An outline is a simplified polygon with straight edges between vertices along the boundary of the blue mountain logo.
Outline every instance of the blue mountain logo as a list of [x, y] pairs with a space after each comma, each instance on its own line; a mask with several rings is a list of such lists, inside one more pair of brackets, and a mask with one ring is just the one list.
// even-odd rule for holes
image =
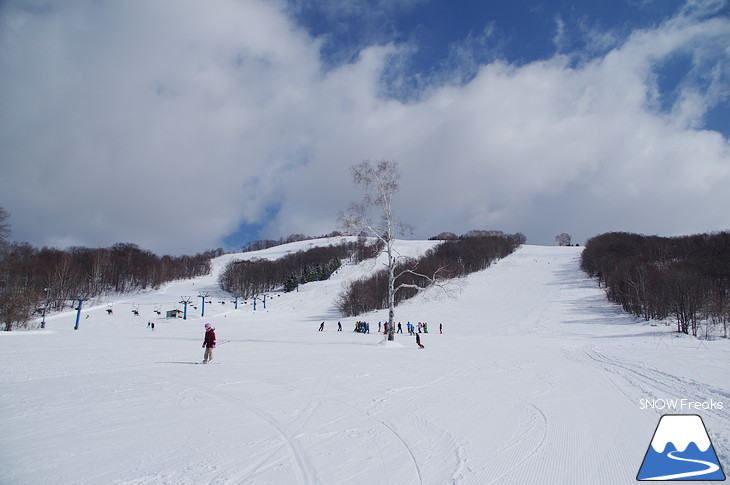
[[724, 481], [726, 478], [701, 417], [697, 415], [664, 415], [660, 419], [637, 476], [637, 480], [644, 481], [684, 480], [703, 481]]

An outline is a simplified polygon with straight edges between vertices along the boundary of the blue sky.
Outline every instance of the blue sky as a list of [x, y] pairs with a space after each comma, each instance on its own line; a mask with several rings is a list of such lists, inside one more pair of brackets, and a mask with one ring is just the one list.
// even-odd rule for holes
[[[331, 1], [291, 1], [295, 20], [312, 35], [328, 37], [323, 50], [324, 59], [335, 64], [351, 61], [363, 47], [375, 43], [413, 43], [417, 50], [411, 59], [415, 71], [422, 73], [441, 69], [452, 54], [451, 49], [472, 39], [484, 40], [478, 45], [474, 45], [474, 55], [487, 62], [497, 55], [519, 64], [550, 57], [558, 52], [586, 49], [587, 29], [624, 35], [636, 29], [655, 26], [673, 16], [685, 2], [679, 0], [649, 1], [595, 1], [591, 2], [518, 0], [507, 2], [492, 2], [460, 0], [449, 1], [359, 2], [344, 2], [343, 6], [334, 8]], [[556, 36], [561, 36], [564, 45], [555, 45]]]
[[402, 174], [396, 216], [415, 227], [414, 237], [425, 238], [446, 230], [461, 234], [473, 228], [525, 233], [530, 243], [553, 244], [555, 235], [566, 231], [579, 243], [599, 233], [617, 230], [669, 236], [730, 229], [730, 143], [730, 7], [727, 0], [531, 1], [494, 2], [453, 0], [256, 0], [164, 1], [10, 0], [0, 3], [0, 161], [0, 205], [10, 212], [13, 239], [41, 246], [105, 246], [129, 241], [160, 253], [191, 253], [221, 246], [233, 248], [253, 239], [324, 234], [336, 229], [336, 213], [362, 197], [350, 180], [349, 166], [364, 159], [398, 160]]
[[[340, 7], [333, 8], [333, 2], [313, 0], [290, 0], [292, 17], [313, 36], [324, 38], [321, 54], [324, 64], [331, 69], [354, 61], [362, 49], [370, 45], [393, 43], [411, 46], [408, 56], [394, 71], [393, 77], [405, 82], [407, 89], [386, 88], [386, 94], [407, 101], [423, 89], [446, 82], [469, 82], [480, 66], [500, 59], [518, 66], [560, 55], [570, 56], [576, 66], [603, 55], [620, 45], [635, 31], [655, 28], [683, 12], [702, 18], [730, 17], [730, 8], [726, 2], [687, 2], [683, 0], [551, 1], [519, 0], [507, 2], [488, 2], [476, 0], [438, 1], [401, 1], [343, 2]], [[682, 83], [693, 82], [701, 89], [708, 87], [710, 74], [701, 65], [693, 66], [699, 59], [690, 52], [679, 51], [654, 65], [662, 110], [670, 110], [678, 96]], [[702, 126], [730, 135], [730, 95], [708, 110]], [[467, 70], [455, 79], [450, 78], [454, 70]], [[384, 82], [388, 82], [390, 73], [384, 72]]]

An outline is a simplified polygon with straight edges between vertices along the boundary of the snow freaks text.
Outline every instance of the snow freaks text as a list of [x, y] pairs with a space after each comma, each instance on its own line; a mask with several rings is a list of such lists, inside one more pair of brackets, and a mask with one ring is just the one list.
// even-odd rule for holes
[[711, 399], [708, 401], [695, 401], [684, 398], [662, 399], [652, 399], [642, 398], [639, 402], [640, 409], [645, 410], [649, 409], [653, 410], [668, 411], [684, 412], [706, 410], [723, 410], [723, 402]]

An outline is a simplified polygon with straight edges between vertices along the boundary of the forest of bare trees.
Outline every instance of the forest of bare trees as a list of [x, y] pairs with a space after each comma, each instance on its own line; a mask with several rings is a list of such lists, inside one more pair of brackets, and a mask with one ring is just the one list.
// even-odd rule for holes
[[39, 249], [27, 243], [8, 242], [4, 239], [11, 233], [6, 222], [7, 212], [2, 212], [0, 219], [0, 319], [5, 330], [10, 330], [15, 326], [24, 326], [34, 313], [57, 311], [73, 304], [80, 299], [92, 299], [108, 294], [123, 293], [157, 287], [169, 281], [194, 277], [210, 273], [210, 259], [223, 253], [222, 248], [193, 256], [158, 256], [131, 243], [120, 243], [107, 248], [72, 247], [64, 250], [46, 247]]
[[[498, 231], [471, 231], [462, 236], [454, 238], [450, 237], [442, 243], [426, 252], [422, 257], [416, 260], [400, 260], [395, 269], [395, 298], [396, 304], [413, 297], [421, 290], [434, 282], [420, 281], [427, 277], [440, 281], [464, 276], [486, 268], [499, 259], [506, 257], [527, 240], [523, 234], [506, 235]], [[339, 297], [336, 303], [338, 309], [343, 316], [355, 316], [369, 311], [388, 308], [388, 271], [384, 269], [370, 276], [351, 282]]]
[[282, 288], [286, 291], [294, 291], [297, 286], [308, 282], [326, 280], [340, 267], [342, 259], [356, 262], [373, 257], [379, 250], [378, 245], [370, 243], [363, 237], [355, 241], [345, 242], [335, 245], [317, 247], [287, 255], [275, 260], [262, 259], [233, 261], [226, 266], [219, 277], [219, 285], [222, 290], [246, 299], [271, 291]]
[[715, 233], [671, 238], [624, 233], [609, 233], [597, 236], [587, 241], [582, 257], [581, 268], [605, 287], [608, 300], [621, 305], [624, 310], [647, 320], [674, 318], [679, 332], [710, 339], [715, 333], [728, 337], [730, 318], [730, 232]]

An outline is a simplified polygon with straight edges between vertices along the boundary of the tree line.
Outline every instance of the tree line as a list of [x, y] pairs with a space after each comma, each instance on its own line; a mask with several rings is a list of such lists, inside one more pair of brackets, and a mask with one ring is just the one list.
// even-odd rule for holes
[[218, 282], [221, 289], [239, 297], [248, 298], [282, 288], [286, 291], [293, 291], [301, 284], [328, 279], [341, 265], [341, 260], [349, 260], [355, 262], [374, 257], [379, 250], [378, 246], [368, 242], [366, 238], [359, 238], [355, 241], [343, 242], [339, 244], [319, 247], [286, 255], [275, 260], [262, 259], [254, 260], [240, 260], [229, 262], [220, 274]]
[[9, 235], [9, 226], [4, 221], [9, 215], [4, 210], [0, 215], [0, 319], [6, 331], [16, 326], [26, 327], [33, 314], [61, 310], [74, 304], [80, 299], [92, 299], [108, 294], [123, 293], [157, 287], [172, 280], [191, 278], [210, 273], [210, 259], [221, 255], [223, 251], [219, 249], [191, 256], [158, 256], [131, 243], [119, 243], [107, 248], [72, 247], [65, 250], [45, 247], [39, 249], [27, 243], [8, 242], [4, 239]]
[[604, 287], [609, 300], [621, 305], [624, 310], [646, 320], [654, 319], [661, 320], [672, 317], [676, 320], [677, 330], [686, 334], [709, 337], [715, 328], [722, 328], [724, 337], [728, 337], [730, 318], [730, 232], [676, 237], [647, 236], [627, 233], [607, 233], [588, 240], [582, 253], [581, 268], [589, 275], [598, 279], [598, 283]]
[[263, 239], [252, 241], [241, 247], [241, 252], [252, 252], [271, 248], [290, 243], [322, 238], [338, 237], [344, 235], [338, 231], [334, 231], [328, 234], [320, 236], [308, 236], [298, 233], [276, 239]]
[[[447, 240], [431, 249], [418, 259], [403, 259], [398, 262], [395, 269], [396, 304], [413, 297], [425, 288], [452, 278], [462, 277], [487, 268], [495, 261], [510, 254], [527, 240], [523, 234], [508, 235], [498, 231], [471, 231], [461, 236], [447, 236]], [[336, 305], [342, 316], [355, 316], [369, 311], [388, 308], [388, 271], [384, 269], [366, 277], [350, 282], [337, 299]], [[442, 234], [431, 239], [439, 239], [446, 233]]]

